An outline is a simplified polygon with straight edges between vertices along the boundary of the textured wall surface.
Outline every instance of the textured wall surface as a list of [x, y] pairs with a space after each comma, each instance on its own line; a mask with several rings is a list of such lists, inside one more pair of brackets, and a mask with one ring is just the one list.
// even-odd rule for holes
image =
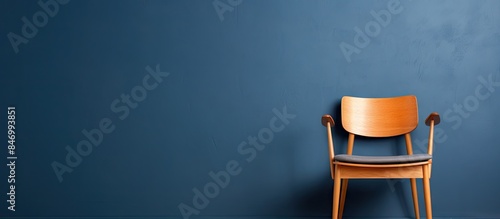
[[[436, 142], [431, 184], [434, 216], [440, 217], [500, 218], [500, 148], [498, 144], [500, 116], [500, 1], [429, 1], [391, 0], [361, 1], [291, 0], [99, 1], [54, 0], [24, 1], [1, 0], [0, 5], [0, 73], [0, 140], [0, 216], [23, 217], [184, 217], [330, 217], [332, 182], [329, 175], [326, 132], [320, 121], [322, 114], [332, 114], [340, 124], [339, 101], [343, 95], [377, 97], [413, 94], [418, 96], [420, 125], [413, 134], [415, 152], [425, 153], [428, 128], [422, 122], [429, 113], [438, 111], [443, 121], [436, 129]], [[410, 188], [408, 180], [352, 180], [349, 186], [345, 217], [413, 217]], [[367, 141], [361, 138], [354, 149], [354, 154], [396, 154], [405, 152], [402, 139]], [[15, 107], [15, 160], [8, 160], [8, 106]], [[337, 153], [345, 152], [346, 136], [340, 125], [334, 128]], [[426, 215], [421, 192], [421, 214]], [[9, 181], [14, 166], [15, 183]], [[15, 186], [13, 204], [10, 186]]]

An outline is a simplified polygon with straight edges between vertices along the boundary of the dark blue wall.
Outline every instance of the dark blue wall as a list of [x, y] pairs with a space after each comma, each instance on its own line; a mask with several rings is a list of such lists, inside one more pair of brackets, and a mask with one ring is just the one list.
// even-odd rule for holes
[[[498, 139], [500, 100], [500, 1], [411, 1], [407, 0], [353, 1], [218, 0], [214, 1], [67, 1], [60, 0], [22, 1], [2, 0], [0, 4], [1, 36], [1, 104], [0, 135], [2, 140], [0, 178], [0, 216], [32, 217], [109, 216], [182, 217], [179, 207], [201, 217], [330, 217], [332, 182], [329, 171], [325, 128], [319, 123], [322, 114], [331, 114], [339, 121], [339, 100], [344, 95], [380, 97], [414, 94], [418, 97], [420, 122], [431, 112], [436, 111], [442, 115], [442, 123], [438, 126], [431, 183], [434, 215], [438, 217], [455, 217], [500, 218], [500, 150]], [[349, 185], [345, 217], [413, 217], [409, 183], [404, 180], [356, 180]], [[9, 176], [6, 139], [8, 106], [16, 106], [16, 155], [15, 212], [8, 210]], [[376, 141], [376, 146], [364, 146], [369, 142], [361, 140], [353, 152], [359, 154], [392, 154], [405, 152], [401, 139]], [[414, 132], [415, 151], [424, 153], [428, 127], [422, 125]], [[335, 130], [336, 152], [345, 152], [346, 136], [339, 125]]]

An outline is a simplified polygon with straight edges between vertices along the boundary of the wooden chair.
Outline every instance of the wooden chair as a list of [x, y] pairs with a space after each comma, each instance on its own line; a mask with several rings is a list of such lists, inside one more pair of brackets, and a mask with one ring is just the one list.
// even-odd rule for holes
[[[411, 95], [398, 97], [382, 98], [365, 98], [345, 96], [341, 101], [341, 108], [342, 126], [348, 132], [347, 153], [336, 155], [334, 151], [334, 146], [331, 131], [334, 121], [330, 115], [323, 115], [322, 124], [327, 127], [327, 132], [330, 160], [331, 176], [334, 181], [332, 219], [342, 218], [348, 182], [349, 179], [374, 178], [410, 178], [414, 209], [416, 218], [420, 219], [417, 192], [416, 178], [422, 178], [427, 219], [432, 219], [430, 183], [433, 143], [434, 126], [440, 123], [440, 117], [438, 113], [432, 112], [424, 122], [430, 127], [427, 154], [413, 154], [410, 132], [416, 128], [418, 123], [418, 109], [416, 96]], [[376, 137], [389, 137], [404, 136], [406, 144], [407, 155], [389, 156], [360, 156], [352, 155], [355, 136]]]

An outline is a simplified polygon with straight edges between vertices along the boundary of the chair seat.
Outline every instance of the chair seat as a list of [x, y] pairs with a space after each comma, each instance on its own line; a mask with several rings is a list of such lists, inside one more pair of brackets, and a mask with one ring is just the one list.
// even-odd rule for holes
[[334, 159], [336, 161], [348, 163], [369, 164], [399, 164], [410, 163], [423, 162], [432, 159], [432, 155], [426, 154], [401, 155], [393, 156], [363, 156], [353, 155], [341, 154], [335, 156]]

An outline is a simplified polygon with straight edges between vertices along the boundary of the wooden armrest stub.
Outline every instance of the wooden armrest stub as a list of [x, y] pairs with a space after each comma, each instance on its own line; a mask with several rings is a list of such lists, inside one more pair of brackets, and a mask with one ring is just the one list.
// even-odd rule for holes
[[440, 116], [437, 112], [433, 112], [426, 118], [425, 123], [428, 126], [430, 126], [431, 120], [434, 120], [434, 125], [438, 125], [440, 122]]
[[322, 126], [323, 124], [326, 128], [328, 122], [329, 124], [330, 122], [330, 126], [334, 126], [335, 124], [333, 118], [329, 115], [323, 115], [321, 120]]

